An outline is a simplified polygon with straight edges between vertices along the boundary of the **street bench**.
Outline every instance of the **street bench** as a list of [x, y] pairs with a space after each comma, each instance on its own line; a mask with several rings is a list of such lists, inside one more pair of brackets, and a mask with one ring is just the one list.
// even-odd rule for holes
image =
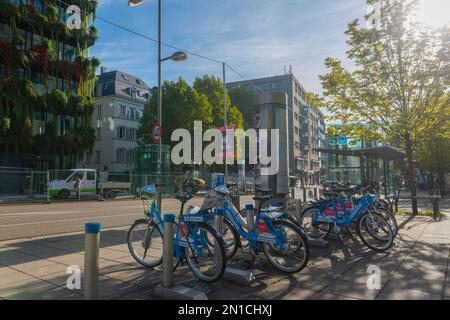
[[[389, 195], [384, 198], [388, 200], [391, 207], [391, 211], [396, 212], [398, 212], [398, 204], [399, 200], [410, 200], [414, 199], [419, 200], [430, 200], [431, 203], [433, 207], [433, 219], [436, 221], [439, 217], [439, 222], [442, 218], [442, 215], [439, 209], [439, 204], [441, 198], [443, 198], [439, 195], [433, 194], [431, 194], [427, 196], [401, 197], [398, 195]], [[395, 211], [393, 210], [394, 208], [395, 206]]]

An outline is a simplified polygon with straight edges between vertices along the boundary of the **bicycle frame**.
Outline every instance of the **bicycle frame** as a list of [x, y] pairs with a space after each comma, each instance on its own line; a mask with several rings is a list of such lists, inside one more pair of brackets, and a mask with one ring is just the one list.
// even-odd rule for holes
[[[338, 226], [346, 226], [356, 220], [373, 204], [376, 198], [368, 195], [362, 198], [355, 208], [352, 201], [353, 211], [349, 213], [345, 205], [347, 199], [333, 200], [327, 200], [326, 202], [322, 203], [319, 209], [320, 214], [313, 216], [313, 224], [317, 224], [319, 222], [325, 222], [334, 223]], [[325, 215], [325, 210], [331, 207], [333, 208], [333, 219], [331, 219]], [[341, 204], [343, 212], [343, 217], [340, 216], [337, 209], [337, 204]]]
[[[199, 256], [200, 258], [202, 256], [202, 252], [199, 248], [200, 246], [204, 247], [206, 244], [206, 238], [202, 231], [198, 237], [197, 234], [197, 223], [202, 222], [207, 222], [206, 218], [201, 215], [190, 215], [185, 218], [182, 212], [181, 213], [176, 224], [176, 230], [174, 244], [175, 256], [179, 259], [185, 256], [185, 248], [194, 248]], [[155, 222], [160, 229], [163, 234], [164, 232], [164, 224], [160, 213], [157, 207], [155, 199], [153, 199], [149, 209], [150, 216], [149, 218]], [[181, 230], [180, 226], [185, 226], [185, 230]], [[190, 236], [195, 234], [195, 237]]]
[[[232, 203], [229, 203], [226, 197], [224, 197], [223, 208], [225, 212], [225, 216], [229, 219], [237, 232], [238, 232], [239, 236], [248, 241], [254, 250], [258, 249], [260, 243], [264, 242], [272, 244], [284, 251], [284, 244], [288, 241], [280, 228], [276, 229], [273, 224], [271, 219], [257, 211], [255, 218], [255, 222], [253, 230], [248, 230], [248, 225], [237, 210]], [[285, 213], [280, 219], [286, 218]], [[261, 227], [264, 231], [263, 233], [258, 227]]]

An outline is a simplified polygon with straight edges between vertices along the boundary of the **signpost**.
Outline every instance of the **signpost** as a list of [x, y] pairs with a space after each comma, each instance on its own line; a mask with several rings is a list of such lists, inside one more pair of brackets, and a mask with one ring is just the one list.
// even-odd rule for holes
[[162, 135], [161, 129], [162, 130], [160, 125], [158, 121], [153, 127], [152, 132], [153, 143], [154, 142], [156, 144], [160, 143]]

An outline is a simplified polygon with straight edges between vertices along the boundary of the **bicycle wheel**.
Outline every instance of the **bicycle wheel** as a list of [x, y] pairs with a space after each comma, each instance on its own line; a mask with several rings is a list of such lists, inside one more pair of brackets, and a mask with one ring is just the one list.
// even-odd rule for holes
[[272, 265], [279, 270], [286, 273], [293, 273], [298, 272], [305, 268], [309, 260], [309, 248], [306, 235], [294, 224], [288, 221], [282, 220], [272, 222], [276, 233], [280, 235], [285, 239], [277, 239], [280, 240], [284, 240], [281, 245], [264, 242], [263, 245], [264, 254]]
[[[221, 278], [225, 270], [226, 263], [224, 246], [222, 238], [217, 231], [206, 223], [198, 223], [195, 227], [189, 226], [189, 238], [194, 240], [189, 247], [185, 249], [186, 260], [190, 269], [195, 276], [199, 279], [206, 282], [212, 282]], [[212, 245], [208, 243], [207, 238], [212, 239], [214, 244]]]
[[[240, 237], [230, 220], [224, 217], [224, 223], [222, 233], [222, 237], [224, 245], [225, 255], [225, 259], [227, 260], [233, 257], [236, 253], [239, 246], [240, 241]], [[214, 243], [214, 239], [209, 238], [207, 233], [206, 238], [208, 244], [212, 246]], [[215, 228], [215, 221], [213, 220], [209, 222], [208, 221], [208, 225]]]
[[156, 267], [162, 263], [163, 245], [163, 235], [157, 224], [143, 220], [137, 220], [131, 227], [128, 232], [127, 237], [128, 248], [133, 258], [142, 265], [148, 267]]
[[330, 223], [324, 222], [319, 222], [313, 225], [313, 219], [316, 215], [320, 215], [320, 209], [316, 207], [310, 207], [303, 212], [301, 218], [300, 223], [303, 227], [306, 234], [308, 238], [317, 239], [323, 239], [327, 237], [331, 231], [332, 227]]
[[365, 212], [361, 217], [356, 224], [357, 232], [361, 240], [370, 248], [375, 251], [382, 252], [388, 250], [392, 246], [394, 239], [393, 232], [386, 219], [380, 214], [376, 212]]
[[392, 230], [394, 238], [397, 236], [399, 228], [395, 217], [390, 211], [384, 208], [376, 208], [375, 211], [383, 216], [387, 221]]

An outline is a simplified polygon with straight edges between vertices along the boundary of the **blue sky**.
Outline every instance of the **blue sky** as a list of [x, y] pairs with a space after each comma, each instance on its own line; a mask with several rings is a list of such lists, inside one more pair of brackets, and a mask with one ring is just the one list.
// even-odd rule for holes
[[[362, 18], [366, 12], [365, 0], [164, 0], [164, 42], [222, 61], [226, 62], [248, 79], [283, 74], [285, 66], [292, 65], [294, 73], [307, 90], [320, 92], [321, 88], [318, 76], [326, 71], [323, 65], [324, 59], [329, 56], [345, 59], [346, 43], [345, 32], [348, 22], [355, 18]], [[99, 58], [104, 66], [111, 70], [117, 69], [140, 77], [152, 86], [156, 84], [156, 75], [157, 47], [155, 43], [121, 30], [98, 19], [96, 23], [100, 38], [91, 53]], [[157, 39], [156, 0], [146, 0], [145, 4], [136, 8], [127, 8], [127, 0], [99, 0], [98, 16]], [[176, 80], [180, 75], [190, 83], [197, 77], [206, 74], [221, 76], [221, 65], [192, 56], [188, 60], [181, 63], [165, 62], [163, 78], [167, 80]], [[228, 70], [227, 81], [242, 80], [239, 76]], [[170, 55], [174, 50], [166, 47], [163, 54]], [[426, 0], [430, 2], [450, 2], [449, 0]]]

